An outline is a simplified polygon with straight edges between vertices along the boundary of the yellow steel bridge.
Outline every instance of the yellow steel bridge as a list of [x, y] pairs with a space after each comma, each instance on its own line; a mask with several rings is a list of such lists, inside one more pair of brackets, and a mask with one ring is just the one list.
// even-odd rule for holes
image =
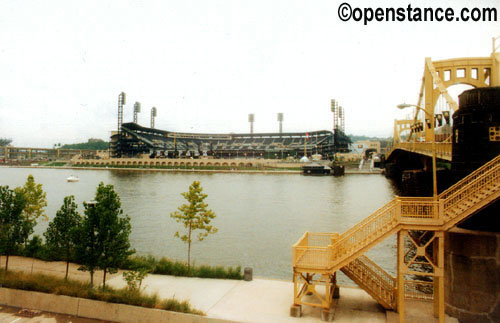
[[[342, 234], [336, 233], [318, 233], [306, 232], [292, 248], [294, 298], [291, 313], [300, 314], [302, 304], [323, 308], [322, 317], [328, 319], [334, 304], [334, 297], [336, 285], [336, 272], [340, 270], [367, 292], [385, 308], [398, 310], [400, 322], [404, 322], [405, 310], [405, 299], [432, 299], [434, 303], [434, 314], [439, 318], [439, 322], [444, 322], [444, 232], [500, 198], [500, 156], [498, 156], [440, 194], [432, 197], [397, 197]], [[448, 93], [447, 88], [455, 84], [466, 84], [477, 87], [500, 86], [500, 53], [496, 52], [495, 41], [493, 41], [493, 54], [489, 57], [452, 59], [433, 62], [430, 58], [425, 58], [424, 73], [414, 118], [407, 120], [394, 120], [394, 143], [387, 160], [398, 150], [433, 158], [433, 168], [437, 159], [452, 161], [452, 147], [451, 136], [441, 136], [440, 141], [436, 141], [436, 122], [457, 110], [457, 104]], [[363, 254], [393, 234], [397, 234], [397, 276], [393, 277]], [[439, 117], [435, 113], [435, 107], [440, 95], [444, 98], [451, 111]], [[401, 139], [404, 132], [409, 133], [406, 140]], [[326, 290], [320, 292], [320, 287]]]

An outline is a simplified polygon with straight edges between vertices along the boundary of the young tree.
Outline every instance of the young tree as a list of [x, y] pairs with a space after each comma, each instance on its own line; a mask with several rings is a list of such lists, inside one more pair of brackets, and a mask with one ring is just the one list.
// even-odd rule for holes
[[42, 188], [42, 184], [36, 184], [32, 175], [29, 175], [25, 184], [23, 187], [19, 187], [15, 189], [16, 193], [24, 195], [26, 201], [24, 209], [22, 213], [25, 221], [23, 225], [23, 229], [25, 232], [25, 240], [22, 242], [26, 243], [28, 238], [31, 234], [38, 218], [42, 216], [45, 220], [49, 220], [47, 216], [44, 212], [44, 208], [47, 206], [46, 195]]
[[22, 214], [22, 212], [25, 207], [26, 202], [23, 194], [14, 191], [9, 189], [8, 186], [0, 186], [0, 254], [6, 254], [6, 263], [5, 270], [7, 273], [8, 267], [9, 256], [19, 247], [17, 246], [27, 239], [26, 232], [23, 228], [24, 220]]
[[131, 231], [130, 219], [127, 215], [123, 216], [120, 200], [112, 185], [105, 185], [101, 182], [98, 186], [94, 201], [85, 205], [85, 214], [78, 231], [78, 242], [76, 250], [77, 257], [83, 265], [78, 269], [90, 272], [91, 278], [91, 285], [93, 285], [93, 275], [96, 269], [101, 269], [104, 271], [103, 282], [103, 288], [105, 288], [106, 274], [117, 272], [118, 268], [127, 257], [135, 252], [130, 247], [129, 235]]
[[113, 274], [117, 272], [119, 267], [127, 257], [135, 252], [135, 250], [130, 249], [130, 243], [129, 236], [131, 232], [130, 217], [127, 215], [123, 216], [123, 212], [119, 196], [114, 190], [113, 185], [105, 185], [101, 182], [98, 187], [95, 199], [97, 203], [95, 207], [96, 211], [99, 215], [99, 225], [97, 237], [102, 252], [98, 262], [98, 267], [104, 271], [103, 280], [103, 288], [105, 288], [106, 276], [107, 273]]
[[95, 202], [90, 203], [84, 203], [84, 215], [80, 224], [75, 231], [75, 242], [76, 240], [75, 255], [77, 260], [81, 265], [78, 270], [90, 272], [90, 286], [93, 287], [93, 278], [95, 270], [98, 268], [98, 259], [101, 254], [97, 237], [97, 233], [99, 225], [99, 220], [98, 215], [95, 209]]
[[129, 291], [134, 292], [140, 292], [141, 288], [142, 282], [149, 273], [150, 270], [146, 268], [140, 267], [142, 268], [139, 268], [135, 271], [131, 271], [123, 272], [123, 277], [127, 284], [127, 287]]
[[82, 219], [77, 210], [77, 205], [74, 201], [74, 195], [64, 197], [63, 205], [57, 212], [55, 217], [49, 224], [44, 236], [46, 241], [46, 245], [51, 252], [58, 255], [62, 259], [66, 261], [66, 267], [65, 280], [67, 280], [70, 259], [75, 249], [76, 235], [76, 231], [81, 222]]
[[209, 195], [202, 193], [203, 189], [198, 181], [194, 181], [189, 188], [189, 192], [180, 193], [190, 204], [184, 204], [178, 208], [178, 210], [169, 215], [178, 222], [183, 224], [186, 231], [181, 237], [179, 232], [175, 232], [175, 237], [179, 238], [183, 241], [188, 244], [188, 271], [190, 267], [190, 259], [191, 245], [193, 241], [192, 237], [193, 231], [199, 230], [203, 231], [197, 234], [198, 241], [201, 241], [210, 234], [216, 233], [218, 229], [208, 224], [216, 217], [216, 216], [212, 210], [207, 209], [208, 205], [203, 201]]

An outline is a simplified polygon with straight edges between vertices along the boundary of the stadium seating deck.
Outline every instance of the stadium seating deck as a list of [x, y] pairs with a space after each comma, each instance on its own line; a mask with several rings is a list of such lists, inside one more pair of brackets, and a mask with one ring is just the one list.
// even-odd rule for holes
[[331, 158], [335, 152], [346, 151], [350, 140], [346, 135], [338, 131], [334, 134], [330, 131], [312, 131], [305, 133], [277, 133], [235, 134], [210, 134], [178, 133], [143, 127], [134, 123], [123, 123], [120, 135], [113, 135], [111, 147], [113, 156], [133, 156], [146, 153], [152, 154], [156, 153], [163, 156], [177, 156], [182, 155], [189, 156], [212, 155], [220, 157], [228, 157], [246, 153], [250, 156], [261, 156], [265, 158], [275, 158], [281, 152], [285, 152], [290, 156], [300, 158], [304, 153], [304, 145], [308, 155], [318, 152], [326, 158]]

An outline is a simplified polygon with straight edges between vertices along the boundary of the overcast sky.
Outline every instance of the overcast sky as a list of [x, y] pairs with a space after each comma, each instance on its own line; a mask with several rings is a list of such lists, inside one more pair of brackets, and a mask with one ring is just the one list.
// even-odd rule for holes
[[[500, 35], [500, 22], [371, 22], [366, 26], [361, 22], [342, 22], [336, 13], [342, 1], [294, 1], [290, 0], [242, 1], [148, 1], [49, 1], [0, 0], [0, 137], [12, 138], [15, 146], [51, 147], [56, 143], [86, 142], [90, 137], [108, 140], [111, 131], [117, 128], [117, 96], [123, 90], [127, 95], [127, 104], [124, 109], [124, 122], [131, 122], [134, 101], [142, 102], [139, 124], [149, 127], [151, 107], [157, 106], [156, 127], [164, 130], [194, 132], [249, 132], [248, 113], [255, 113], [254, 132], [278, 131], [277, 112], [284, 112], [284, 131], [306, 131], [332, 129], [331, 98], [337, 99], [346, 110], [346, 133], [375, 136], [392, 136], [393, 119], [404, 115], [394, 107], [401, 102], [416, 103], [425, 57], [440, 59], [474, 56], [490, 56], [492, 48], [492, 37]], [[412, 6], [452, 7], [458, 11], [464, 6], [498, 7], [498, 1], [411, 1]], [[359, 1], [349, 0], [351, 7], [390, 6], [387, 2]], [[410, 1], [391, 4], [406, 7]]]

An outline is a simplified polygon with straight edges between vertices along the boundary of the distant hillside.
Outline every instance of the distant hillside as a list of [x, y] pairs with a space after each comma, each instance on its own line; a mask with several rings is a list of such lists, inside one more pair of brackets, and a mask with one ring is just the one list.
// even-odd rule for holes
[[350, 138], [353, 143], [359, 141], [379, 141], [381, 144], [381, 148], [385, 148], [391, 145], [393, 141], [393, 138], [391, 137], [384, 138], [374, 137], [365, 136], [361, 135], [362, 136], [354, 135], [348, 135], [349, 139]]
[[348, 135], [348, 136], [353, 142], [360, 141], [370, 140], [377, 141], [392, 141], [392, 139], [391, 137], [385, 138], [376, 137], [372, 137], [361, 135]]
[[105, 150], [109, 148], [109, 143], [99, 139], [90, 139], [89, 142], [85, 143], [67, 144], [66, 144], [60, 147], [63, 149], [80, 149], [99, 150]]

